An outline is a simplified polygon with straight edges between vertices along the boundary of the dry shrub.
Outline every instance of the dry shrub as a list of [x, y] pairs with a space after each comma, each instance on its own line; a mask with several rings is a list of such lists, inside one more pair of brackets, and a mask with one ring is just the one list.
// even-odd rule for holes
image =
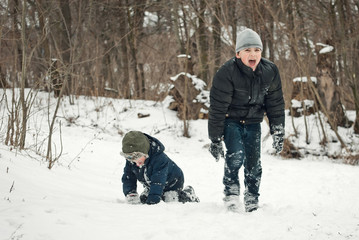
[[352, 165], [359, 165], [359, 154], [354, 154], [356, 155], [350, 155], [345, 157], [344, 159], [344, 163]]
[[302, 156], [299, 151], [289, 140], [285, 138], [284, 140], [283, 149], [281, 153], [280, 154], [283, 158], [292, 159], [300, 159]]

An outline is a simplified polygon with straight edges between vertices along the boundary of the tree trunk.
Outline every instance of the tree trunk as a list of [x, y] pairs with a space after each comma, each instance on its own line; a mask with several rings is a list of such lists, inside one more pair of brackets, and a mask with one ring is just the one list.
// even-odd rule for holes
[[26, 64], [27, 66], [26, 59], [26, 37], [25, 35], [26, 25], [25, 21], [26, 17], [26, 4], [25, 0], [23, 0], [22, 9], [21, 31], [22, 51], [22, 65], [20, 95], [20, 101], [22, 110], [21, 129], [20, 140], [19, 145], [22, 150], [25, 146], [25, 142], [27, 130], [27, 106], [25, 98], [25, 94], [26, 72]]
[[121, 74], [122, 82], [120, 83], [120, 87], [121, 91], [119, 91], [123, 98], [129, 99], [131, 95], [130, 91], [130, 87], [129, 64], [129, 59], [127, 47], [127, 42], [128, 36], [127, 38], [128, 30], [129, 32], [127, 25], [128, 27], [127, 17], [125, 8], [126, 6], [124, 2], [124, 0], [120, 0], [119, 19], [120, 23], [119, 32], [121, 38], [120, 45], [120, 52], [121, 70]]
[[142, 99], [146, 99], [145, 90], [146, 88], [145, 83], [145, 79], [144, 70], [143, 63], [139, 63], [138, 66], [139, 71], [140, 83], [141, 95]]
[[2, 71], [2, 68], [0, 64], [0, 88], [7, 88], [9, 87], [5, 77], [5, 75]]
[[[49, 39], [47, 35], [41, 45], [41, 47], [43, 50], [44, 64], [45, 64], [44, 68], [48, 70], [51, 74], [51, 67], [50, 46]], [[36, 0], [36, 6], [39, 13], [39, 22], [40, 28], [44, 34], [47, 32], [47, 27], [45, 23], [45, 15], [44, 4], [43, 0]], [[46, 78], [44, 78], [44, 82], [39, 84], [43, 84], [43, 89], [45, 89], [45, 91], [51, 91], [51, 88], [47, 81], [46, 83]]]
[[71, 13], [69, 4], [69, 0], [59, 0], [60, 10], [60, 15], [61, 19], [59, 20], [60, 22], [59, 31], [60, 29], [60, 46], [61, 54], [63, 65], [63, 73], [62, 77], [67, 83], [65, 94], [70, 95], [73, 91], [71, 77], [71, 49], [71, 23], [72, 25]]
[[175, 0], [173, 2], [173, 8], [172, 12], [173, 18], [173, 25], [172, 23], [174, 33], [178, 47], [179, 51], [182, 54], [186, 52], [185, 48], [184, 35], [186, 35], [182, 32], [182, 28], [180, 26], [180, 22], [181, 22], [179, 14], [180, 9], [179, 2]]
[[206, 4], [204, 0], [200, 0], [199, 8], [198, 21], [198, 39], [199, 45], [200, 65], [201, 65], [200, 70], [199, 77], [206, 82], [207, 86], [209, 81], [208, 76], [208, 42], [206, 34], [206, 29], [207, 29], [205, 21], [205, 18]]
[[[131, 58], [131, 63], [130, 65], [133, 71], [134, 75], [135, 97], [137, 98], [141, 98], [143, 93], [142, 89], [141, 88], [141, 82], [138, 69], [138, 59], [137, 55], [138, 49], [138, 42], [141, 41], [141, 37], [143, 33], [142, 27], [143, 28], [144, 13], [145, 9], [143, 7], [139, 6], [137, 2], [135, 0], [135, 4], [132, 7], [127, 9], [127, 14], [129, 25], [131, 29], [129, 36], [130, 51], [132, 59]], [[129, 6], [129, 2], [130, 1], [126, 0], [127, 5]], [[133, 11], [133, 14], [130, 12]]]
[[[355, 22], [353, 18], [353, 12], [352, 8], [349, 4], [349, 0], [338, 0], [337, 5], [337, 16], [338, 18], [336, 31], [332, 31], [336, 38], [335, 41], [337, 47], [338, 57], [337, 61], [340, 72], [340, 79], [344, 79], [340, 82], [343, 87], [347, 82], [353, 93], [353, 99], [356, 112], [357, 112], [354, 127], [354, 132], [359, 134], [359, 118], [358, 120], [359, 112], [359, 98], [358, 94], [359, 70], [358, 51], [359, 44], [358, 31], [358, 26]], [[348, 125], [348, 122], [343, 123]]]
[[[316, 48], [317, 58], [317, 71], [318, 91], [319, 95], [324, 106], [329, 113], [332, 117], [333, 122], [335, 129], [339, 126], [347, 127], [348, 123], [341, 101], [340, 91], [337, 83], [335, 67], [335, 58], [334, 49], [330, 43], [332, 42], [328, 41], [327, 42], [328, 45], [324, 45], [317, 44]], [[331, 51], [330, 48], [333, 48]]]
[[232, 38], [231, 38], [233, 45], [233, 49], [235, 49], [237, 34], [237, 30], [238, 12], [238, 8], [237, 5], [239, 4], [233, 4], [233, 2], [232, 0], [228, 0], [227, 2], [226, 0], [226, 7], [229, 20], [229, 24], [232, 30]]
[[[215, 74], [220, 66], [221, 64], [221, 27], [219, 19], [220, 19], [221, 11], [221, 3], [215, 3], [214, 8], [214, 14], [212, 18], [213, 26], [213, 34], [212, 32], [213, 37], [213, 41], [214, 41], [213, 45], [214, 57], [214, 61], [213, 74]], [[209, 82], [211, 82], [210, 79]], [[207, 86], [209, 85], [208, 83]]]

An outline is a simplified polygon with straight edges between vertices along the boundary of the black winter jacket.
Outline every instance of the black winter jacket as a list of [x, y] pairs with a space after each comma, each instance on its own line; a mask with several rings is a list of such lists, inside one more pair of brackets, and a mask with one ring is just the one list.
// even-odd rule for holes
[[149, 194], [146, 203], [151, 203], [151, 204], [160, 202], [162, 196], [164, 192], [170, 190], [172, 186], [181, 181], [184, 182], [184, 176], [182, 170], [164, 153], [165, 147], [159, 140], [146, 134], [144, 135], [149, 139], [150, 145], [149, 156], [146, 160], [144, 166], [138, 167], [133, 163], [126, 160], [124, 171], [122, 178], [123, 188], [123, 192], [125, 196], [129, 193], [133, 193], [137, 192], [137, 180], [145, 186], [143, 187], [149, 188]]
[[225, 63], [215, 74], [210, 92], [210, 103], [208, 127], [209, 137], [212, 141], [217, 141], [222, 137], [224, 129], [224, 123], [226, 118], [237, 120], [244, 124], [259, 123], [263, 121], [264, 113], [266, 113], [270, 123], [271, 134], [274, 128], [279, 126], [284, 129], [284, 102], [279, 71], [275, 64], [266, 59], [262, 58], [255, 71], [251, 68], [247, 66], [238, 58], [234, 57]]

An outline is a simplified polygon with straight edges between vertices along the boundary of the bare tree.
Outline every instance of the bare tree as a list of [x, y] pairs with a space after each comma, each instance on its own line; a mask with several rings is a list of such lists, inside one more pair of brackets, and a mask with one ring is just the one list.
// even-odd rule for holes
[[[205, 0], [200, 0], [199, 5], [194, 7], [197, 11], [198, 25], [198, 31], [199, 61], [201, 66], [200, 68], [199, 77], [203, 80], [208, 84], [209, 81], [208, 76], [209, 71], [208, 60], [209, 62], [208, 55], [208, 41], [207, 37], [208, 33], [208, 26], [206, 26], [206, 13], [207, 9]], [[195, 5], [196, 1], [194, 1]]]
[[136, 2], [136, 1], [132, 4], [130, 4], [129, 0], [126, 0], [126, 5], [128, 6], [127, 11], [127, 15], [129, 26], [131, 30], [129, 34], [129, 43], [130, 47], [131, 61], [130, 66], [133, 71], [134, 75], [134, 82], [135, 90], [134, 88], [135, 97], [138, 98], [142, 97], [145, 88], [144, 83], [141, 79], [138, 67], [138, 60], [137, 56], [138, 46], [138, 41], [141, 41], [141, 36], [143, 36], [142, 28], [143, 24], [144, 10], [144, 5]]
[[[221, 39], [221, 14], [222, 8], [220, 3], [215, 3], [213, 7], [212, 14], [212, 18], [213, 30], [212, 34], [213, 42], [213, 54], [214, 60], [213, 75], [217, 71], [221, 64], [221, 46], [222, 48]], [[207, 83], [209, 82], [211, 81], [207, 81]]]
[[127, 18], [125, 4], [124, 0], [119, 0], [119, 20], [120, 24], [119, 29], [120, 39], [121, 37], [120, 44], [120, 51], [121, 73], [122, 83], [119, 83], [121, 86], [122, 91], [120, 96], [122, 96], [125, 98], [130, 98], [130, 83], [129, 66], [128, 47], [127, 49], [128, 44], [127, 37], [129, 31]]

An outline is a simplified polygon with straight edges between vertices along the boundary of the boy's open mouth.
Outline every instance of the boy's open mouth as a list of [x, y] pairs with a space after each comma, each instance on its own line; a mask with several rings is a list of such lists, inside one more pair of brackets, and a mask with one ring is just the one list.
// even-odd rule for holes
[[249, 60], [249, 64], [252, 66], [254, 66], [256, 64], [256, 60]]

